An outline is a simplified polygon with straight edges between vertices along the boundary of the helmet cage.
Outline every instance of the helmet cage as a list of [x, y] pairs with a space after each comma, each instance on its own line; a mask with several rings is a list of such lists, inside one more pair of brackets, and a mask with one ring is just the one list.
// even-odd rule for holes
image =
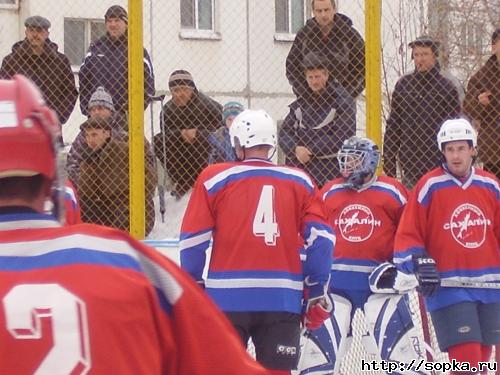
[[380, 153], [376, 144], [367, 138], [351, 137], [345, 141], [338, 153], [337, 156], [340, 171], [344, 176], [346, 184], [351, 188], [358, 189], [362, 187], [366, 178], [374, 175], [380, 161]]

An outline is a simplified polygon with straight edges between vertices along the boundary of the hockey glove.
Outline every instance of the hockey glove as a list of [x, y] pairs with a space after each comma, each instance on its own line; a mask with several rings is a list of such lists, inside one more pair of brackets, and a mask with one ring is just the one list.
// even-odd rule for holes
[[372, 272], [369, 277], [370, 288], [373, 293], [407, 293], [419, 285], [415, 275], [403, 273], [404, 272], [398, 270], [396, 266], [389, 262], [385, 262], [376, 267]]
[[423, 296], [431, 296], [435, 294], [439, 287], [441, 281], [439, 273], [437, 269], [435, 261], [431, 258], [427, 256], [415, 256], [414, 254], [413, 259], [415, 274], [417, 278], [419, 285], [417, 289]]
[[323, 322], [329, 318], [333, 310], [333, 305], [330, 300], [327, 296], [320, 298], [312, 299], [308, 301], [304, 318], [304, 324], [307, 329], [312, 330], [318, 329], [323, 323]]
[[304, 298], [306, 302], [305, 311], [303, 315], [303, 323], [306, 328], [310, 330], [318, 329], [326, 319], [328, 319], [333, 311], [333, 304], [326, 292], [326, 287], [317, 283], [312, 284], [308, 282], [306, 277], [304, 292]]

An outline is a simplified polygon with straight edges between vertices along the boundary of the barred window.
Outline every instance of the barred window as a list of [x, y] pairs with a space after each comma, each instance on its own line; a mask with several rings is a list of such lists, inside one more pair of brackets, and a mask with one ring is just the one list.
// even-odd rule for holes
[[18, 0], [0, 0], [0, 8], [17, 9], [19, 4], [18, 5]]
[[306, 11], [308, 7], [303, 0], [275, 0], [275, 29], [276, 33], [281, 33], [294, 34], [304, 25], [306, 17]]
[[66, 18], [64, 21], [64, 52], [69, 59], [72, 66], [77, 66], [81, 65], [85, 56], [87, 50], [91, 43], [106, 33], [105, 25], [103, 20], [79, 19], [72, 19]]
[[180, 0], [181, 9], [181, 28], [201, 30], [214, 30], [214, 16], [215, 0]]

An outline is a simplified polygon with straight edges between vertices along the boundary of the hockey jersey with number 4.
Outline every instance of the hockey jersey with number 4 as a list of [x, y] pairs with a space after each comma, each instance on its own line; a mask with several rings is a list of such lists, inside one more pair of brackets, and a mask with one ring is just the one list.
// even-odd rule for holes
[[[303, 170], [281, 166], [259, 159], [254, 159], [241, 162], [210, 165], [198, 177], [183, 220], [181, 231], [181, 264], [196, 280], [201, 281], [210, 240], [213, 236], [212, 251], [205, 284], [207, 292], [224, 311], [278, 311], [300, 313], [304, 277], [308, 277], [310, 282], [324, 284], [328, 281], [334, 235], [327, 222], [318, 192], [310, 177]], [[302, 271], [299, 252], [304, 239], [308, 256]]]
[[328, 219], [334, 230], [337, 240], [333, 256], [332, 275], [330, 284], [333, 288], [352, 290], [370, 290], [368, 278], [372, 270], [381, 263], [392, 260], [393, 252], [394, 237], [402, 211], [407, 201], [408, 193], [406, 188], [394, 178], [384, 176], [380, 176], [357, 191], [346, 186], [342, 178], [335, 179], [326, 184], [320, 192], [326, 206]]
[[[460, 181], [448, 172], [445, 167], [439, 167], [424, 175], [416, 186], [404, 212], [396, 235], [394, 261], [403, 272], [413, 272], [412, 255], [426, 253], [435, 260], [442, 279], [446, 279], [465, 282], [491, 283], [500, 284], [500, 194], [499, 183], [495, 176], [480, 169], [473, 168], [469, 177], [464, 182]], [[431, 311], [463, 301], [477, 301], [485, 303], [500, 303], [500, 289], [446, 288], [442, 286], [433, 297], [426, 298], [427, 306]]]

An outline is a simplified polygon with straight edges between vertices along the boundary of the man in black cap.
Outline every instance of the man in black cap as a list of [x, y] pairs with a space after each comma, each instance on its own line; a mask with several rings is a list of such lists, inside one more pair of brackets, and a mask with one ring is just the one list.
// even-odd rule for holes
[[222, 105], [198, 91], [191, 74], [185, 70], [175, 70], [169, 77], [169, 88], [173, 97], [163, 106], [161, 114], [162, 131], [154, 136], [155, 154], [159, 157], [174, 185], [172, 195], [179, 199], [192, 187], [197, 177], [204, 167], [208, 165], [208, 159], [211, 148], [209, 140], [210, 134], [219, 127], [222, 120]]
[[[80, 94], [80, 108], [83, 115], [88, 115], [88, 104], [91, 96], [101, 85], [112, 96], [116, 112], [128, 113], [128, 37], [127, 32], [128, 20], [127, 11], [119, 5], [113, 5], [105, 12], [105, 20], [106, 34], [97, 40], [90, 46], [79, 72]], [[144, 48], [144, 109], [148, 106], [155, 92], [153, 66], [148, 53]]]
[[460, 104], [458, 91], [454, 84], [440, 72], [438, 61], [440, 43], [429, 36], [423, 35], [409, 43], [415, 65], [415, 71], [400, 78], [396, 84], [392, 95], [390, 115], [387, 121], [383, 150], [384, 170], [387, 175], [394, 177], [400, 175], [407, 188], [412, 188], [424, 173], [438, 165], [441, 159], [440, 150], [428, 146], [434, 144], [438, 130], [445, 120], [458, 117], [460, 113]]
[[69, 60], [64, 54], [58, 51], [58, 46], [49, 39], [49, 29], [51, 25], [49, 20], [41, 16], [36, 15], [25, 19], [25, 39], [14, 44], [12, 48], [12, 53], [5, 57], [0, 68], [0, 79], [10, 79], [16, 74], [21, 74], [31, 79], [40, 89], [49, 107], [55, 110], [62, 125], [66, 123], [74, 107], [78, 95], [73, 74]]

